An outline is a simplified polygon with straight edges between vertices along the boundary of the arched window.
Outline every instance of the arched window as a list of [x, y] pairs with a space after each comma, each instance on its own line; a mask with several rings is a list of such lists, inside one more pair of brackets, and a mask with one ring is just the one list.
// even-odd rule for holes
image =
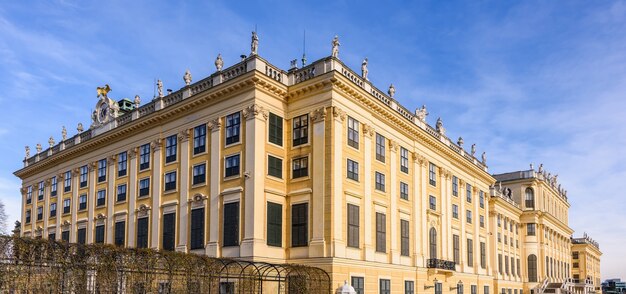
[[534, 197], [534, 193], [533, 189], [529, 187], [530, 188], [526, 188], [525, 193], [525, 207], [534, 209], [535, 208]]
[[437, 257], [437, 233], [435, 229], [436, 228], [431, 228], [429, 233], [430, 257], [432, 259], [436, 259]]
[[528, 281], [531, 282], [537, 282], [537, 257], [533, 254], [532, 254], [528, 256]]

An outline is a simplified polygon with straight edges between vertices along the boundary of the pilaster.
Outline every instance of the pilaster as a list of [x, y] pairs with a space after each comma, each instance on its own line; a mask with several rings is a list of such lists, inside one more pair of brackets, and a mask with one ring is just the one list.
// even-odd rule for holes
[[324, 156], [325, 152], [325, 130], [326, 108], [322, 107], [313, 111], [310, 115], [313, 125], [312, 152], [312, 157], [310, 162], [312, 162], [312, 202], [310, 205], [312, 213], [312, 234], [309, 246], [309, 257], [322, 257], [326, 256], [326, 245], [324, 237], [324, 192], [325, 186], [324, 182], [325, 160]]
[[79, 203], [78, 202], [79, 172], [78, 168], [71, 171], [72, 178], [71, 179], [71, 190], [72, 194], [71, 205], [71, 216], [70, 237], [70, 243], [77, 243], [77, 219], [78, 207]]
[[114, 244], [114, 235], [113, 231], [114, 227], [114, 221], [113, 210], [115, 203], [116, 194], [115, 179], [116, 177], [115, 172], [115, 168], [117, 157], [117, 155], [112, 155], [107, 160], [107, 196], [106, 200], [107, 204], [106, 234], [106, 244]]
[[152, 174], [151, 178], [152, 182], [151, 192], [152, 202], [151, 217], [150, 221], [151, 225], [151, 242], [150, 247], [154, 249], [162, 248], [159, 242], [160, 213], [160, 201], [162, 192], [161, 183], [163, 178], [161, 161], [162, 161], [162, 141], [159, 137], [151, 143], [151, 149], [153, 153], [152, 160]]
[[219, 118], [208, 122], [208, 127], [211, 132], [210, 147], [210, 193], [209, 216], [210, 218], [208, 223], [209, 233], [209, 242], [206, 248], [206, 254], [210, 257], [220, 257], [219, 230], [219, 219], [221, 208], [220, 198], [219, 194], [220, 188], [220, 180], [222, 177], [222, 173], [220, 167], [221, 150], [220, 146], [221, 142], [220, 137], [221, 122]]
[[128, 212], [126, 221], [126, 225], [128, 229], [127, 236], [127, 247], [135, 247], [135, 236], [136, 220], [135, 216], [137, 192], [137, 146], [128, 151], [129, 163], [128, 165], [129, 171], [128, 175], [129, 179], [127, 191], [128, 191]]
[[[333, 218], [331, 221], [333, 229], [332, 254], [333, 257], [345, 257], [346, 243], [343, 234], [343, 220], [346, 219], [343, 215], [344, 209], [343, 205], [344, 199], [343, 181], [345, 180], [343, 173], [343, 166], [344, 162], [343, 157], [343, 144], [342, 136], [344, 128], [343, 121], [344, 123], [346, 115], [344, 111], [337, 107], [333, 107], [333, 118], [332, 122], [333, 126], [332, 131], [333, 131], [332, 142], [333, 145], [332, 150], [333, 158], [332, 162], [333, 168], [333, 191], [332, 195], [333, 207]], [[314, 173], [312, 178], [323, 177], [325, 176], [323, 174], [319, 175]], [[317, 161], [317, 156], [313, 158]]]
[[372, 144], [374, 129], [368, 125], [363, 125], [364, 162], [363, 174], [364, 190], [364, 236], [365, 258], [368, 261], [375, 261], [375, 248], [373, 244], [374, 240], [372, 231], [375, 213], [372, 204], [372, 152]]
[[97, 162], [90, 162], [88, 165], [88, 193], [87, 198], [88, 222], [86, 232], [87, 230], [87, 236], [86, 243], [91, 245], [94, 241], [93, 237], [94, 235], [94, 219], [96, 196], [95, 198], [96, 192], [95, 188], [96, 182], [96, 178]]
[[399, 184], [397, 174], [398, 166], [397, 168], [398, 159], [397, 155], [398, 147], [398, 143], [394, 141], [389, 141], [389, 147], [390, 179], [389, 183], [390, 189], [390, 205], [391, 211], [390, 211], [391, 251], [391, 262], [394, 264], [400, 264], [400, 252], [398, 242], [400, 237], [399, 234], [398, 224], [400, 220], [398, 216], [398, 203], [397, 205], [398, 197], [397, 188]]
[[188, 236], [189, 232], [188, 221], [189, 217], [188, 200], [188, 196], [189, 176], [190, 172], [189, 165], [189, 138], [190, 134], [188, 129], [185, 129], [178, 134], [178, 139], [180, 143], [180, 172], [179, 207], [179, 227], [178, 231], [179, 237], [176, 251], [187, 252], [188, 248]]

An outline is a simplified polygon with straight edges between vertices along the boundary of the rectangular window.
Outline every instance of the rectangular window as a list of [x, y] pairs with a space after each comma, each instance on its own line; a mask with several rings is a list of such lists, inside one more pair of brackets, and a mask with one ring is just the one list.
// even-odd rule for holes
[[404, 256], [409, 256], [410, 246], [409, 240], [410, 232], [409, 225], [409, 221], [405, 220], [401, 220], [400, 222], [401, 226], [401, 255]]
[[80, 178], [79, 176], [80, 185], [79, 183], [80, 188], [83, 188], [87, 186], [88, 182], [88, 169], [87, 165], [83, 165], [85, 166], [80, 167]]
[[232, 202], [224, 205], [224, 211], [223, 234], [223, 246], [239, 246], [239, 202]]
[[429, 201], [430, 209], [434, 211], [435, 211], [437, 206], [436, 203], [436, 197], [432, 195], [429, 196]]
[[282, 205], [277, 203], [267, 202], [267, 245], [272, 246], [282, 247]]
[[120, 221], [115, 223], [114, 232], [114, 244], [117, 246], [123, 247], [125, 244], [125, 230], [126, 226], [125, 225], [125, 221]]
[[401, 168], [400, 168], [402, 172], [407, 173], [409, 172], [409, 154], [408, 150], [402, 147], [400, 149], [401, 162], [400, 160], [401, 166]]
[[453, 176], [452, 179], [452, 195], [454, 196], [458, 196], [458, 178], [455, 176]]
[[364, 278], [362, 277], [351, 277], [351, 285], [354, 289], [356, 293], [357, 294], [364, 294]]
[[302, 158], [293, 159], [292, 164], [292, 178], [294, 179], [302, 177], [307, 177], [308, 175], [308, 157], [300, 157]]
[[56, 233], [51, 232], [51, 233], [48, 234], [48, 239], [52, 241], [54, 241], [56, 238]]
[[269, 129], [268, 133], [269, 137], [268, 138], [269, 142], [270, 142], [279, 146], [283, 146], [283, 118], [275, 114], [270, 112], [269, 115]]
[[484, 193], [481, 189], [479, 192], [479, 202], [480, 208], [484, 208], [484, 197], [485, 199], [484, 194]]
[[505, 262], [505, 272], [508, 276], [509, 274], [509, 262], [508, 257], [505, 256], [504, 258]]
[[430, 185], [435, 186], [436, 186], [436, 168], [437, 168], [435, 164], [431, 163], [429, 163], [429, 181]]
[[442, 294], [443, 292], [443, 284], [440, 282], [436, 282], [434, 286], [435, 286], [435, 294]]
[[43, 219], [43, 207], [41, 206], [40, 205], [37, 209], [37, 220], [39, 221]]
[[269, 155], [268, 156], [268, 175], [278, 178], [282, 179], [282, 159]]
[[240, 112], [236, 112], [236, 113], [226, 116], [226, 123], [225, 130], [226, 142], [225, 140], [226, 146], [240, 141], [240, 127], [241, 121]]
[[499, 231], [497, 234], [497, 240], [500, 244], [501, 242], [501, 234]]
[[376, 251], [379, 252], [386, 252], [386, 214], [376, 212]]
[[97, 244], [101, 244], [104, 243], [105, 233], [105, 226], [103, 225], [96, 225], [95, 230], [95, 241], [93, 241]]
[[480, 242], [480, 264], [481, 268], [485, 269], [486, 267], [486, 246], [485, 242]]
[[359, 148], [359, 122], [356, 120], [350, 117], [348, 117], [348, 145], [357, 149]]
[[534, 223], [530, 223], [528, 224], [527, 225], [527, 235], [530, 236], [535, 236], [536, 234], [535, 229], [535, 225]]
[[204, 163], [193, 166], [193, 174], [192, 185], [204, 184], [206, 181], [206, 165], [207, 164]]
[[308, 114], [306, 114], [293, 118], [293, 140], [292, 144], [294, 147], [300, 145], [308, 143]]
[[117, 162], [118, 168], [118, 177], [121, 177], [126, 175], [127, 173], [127, 152], [122, 152], [118, 154]]
[[106, 197], [106, 190], [98, 190], [97, 193], [96, 206], [103, 206], [105, 205]]
[[65, 214], [70, 213], [71, 207], [71, 200], [69, 199], [64, 199], [63, 204], [63, 214]]
[[452, 217], [456, 219], [460, 218], [458, 216], [458, 206], [456, 204], [452, 204]]
[[26, 199], [26, 204], [31, 204], [32, 202], [32, 198], [33, 188], [32, 186], [28, 186], [27, 188]]
[[122, 184], [117, 186], [117, 196], [116, 201], [118, 202], [122, 202], [126, 200], [127, 192], [127, 186], [126, 184]]
[[70, 232], [68, 231], [63, 231], [61, 236], [61, 240], [67, 242], [69, 242], [70, 234]]
[[404, 284], [405, 289], [404, 294], [414, 294], [415, 292], [414, 285], [414, 281], [405, 281]]
[[514, 276], [515, 274], [515, 261], [514, 257], [509, 258], [511, 259], [511, 275]]
[[472, 222], [472, 211], [468, 210], [466, 212], [466, 222], [469, 224], [473, 223]]
[[87, 195], [85, 194], [79, 196], [79, 211], [84, 210], [87, 208]]
[[236, 176], [240, 174], [240, 155], [239, 154], [235, 155], [229, 156], [225, 158], [225, 177], [227, 177]]
[[466, 194], [467, 202], [471, 203], [472, 201], [472, 186], [470, 184], [466, 184]]
[[140, 146], [140, 154], [139, 158], [140, 164], [140, 170], [148, 169], [150, 166], [150, 145], [149, 143]]
[[175, 217], [175, 213], [168, 213], [163, 215], [162, 241], [162, 250], [173, 251], [175, 248], [175, 239], [176, 233], [175, 229], [176, 225]]
[[575, 259], [579, 259], [579, 252], [573, 252], [572, 254], [572, 258]]
[[26, 210], [25, 215], [25, 223], [30, 223], [31, 221], [31, 210]]
[[102, 159], [98, 161], [98, 182], [102, 182], [106, 181], [106, 175], [107, 161], [106, 159]]
[[176, 190], [177, 182], [177, 173], [176, 171], [172, 171], [165, 174], [164, 176], [165, 188], [164, 186], [165, 191], [171, 191]]
[[470, 267], [473, 267], [473, 240], [471, 239], [467, 239], [467, 258], [468, 264], [466, 264]]
[[[520, 260], [518, 257], [516, 265], [517, 272], [517, 276], [520, 277], [521, 277], [520, 264]], [[569, 273], [569, 271], [570, 270], [566, 269], [566, 272]], [[519, 293], [521, 294], [521, 292]]]
[[42, 201], [44, 198], [44, 183], [42, 180], [38, 185], [38, 201]]
[[390, 294], [390, 280], [388, 279], [380, 279], [379, 282], [379, 294]]
[[385, 146], [386, 142], [385, 137], [377, 133], [376, 136], [376, 159], [384, 163], [385, 161]]
[[485, 285], [484, 288], [484, 294], [490, 294], [489, 290], [490, 290], [489, 286], [487, 285]]
[[485, 219], [483, 215], [480, 215], [479, 218], [479, 223], [480, 227], [484, 228], [485, 226]]
[[165, 163], [168, 163], [176, 161], [177, 157], [177, 135], [173, 135], [166, 137], [165, 148]]
[[50, 212], [49, 217], [56, 217], [57, 208], [57, 204], [55, 203], [51, 203], [50, 206]]
[[137, 221], [137, 243], [136, 247], [139, 248], [147, 248], [148, 246], [149, 226], [148, 217], [143, 217], [145, 218], [139, 218]]
[[347, 159], [347, 178], [357, 181], [359, 180], [359, 166], [358, 162], [353, 161], [349, 159]]
[[53, 197], [57, 195], [57, 188], [58, 184], [57, 181], [57, 177], [55, 176], [51, 178], [51, 191], [50, 196]]
[[66, 173], [65, 171], [64, 182], [64, 192], [68, 192], [71, 191], [71, 171], [67, 171]]
[[291, 220], [292, 224], [292, 235], [291, 233], [292, 241], [292, 247], [304, 246], [308, 246], [308, 203], [304, 203], [300, 204], [292, 205], [292, 216]]
[[385, 175], [379, 172], [375, 172], [375, 189], [383, 192], [385, 191]]
[[194, 135], [193, 148], [194, 146], [193, 153], [194, 155], [205, 152], [206, 150], [206, 126], [207, 125], [204, 124], [197, 126], [194, 129]]
[[400, 182], [400, 198], [406, 200], [408, 200], [409, 192], [408, 184], [404, 183], [405, 182]]
[[77, 243], [80, 244], [86, 244], [86, 228], [79, 228], [77, 231]]
[[204, 207], [200, 208], [191, 210], [191, 216], [190, 239], [190, 250], [200, 249], [204, 249], [204, 240], [205, 208]]
[[139, 181], [139, 197], [145, 196], [149, 195], [150, 189], [150, 178], [144, 178]]
[[453, 235], [453, 260], [455, 264], [459, 264], [460, 262], [460, 239], [458, 235]]
[[471, 291], [470, 294], [477, 294], [477, 285], [471, 285], [471, 289], [470, 287]]
[[347, 231], [348, 237], [348, 246], [350, 247], [359, 248], [360, 244], [359, 236], [360, 232], [359, 206], [351, 204], [347, 204], [347, 213], [348, 217], [347, 221], [348, 225]]

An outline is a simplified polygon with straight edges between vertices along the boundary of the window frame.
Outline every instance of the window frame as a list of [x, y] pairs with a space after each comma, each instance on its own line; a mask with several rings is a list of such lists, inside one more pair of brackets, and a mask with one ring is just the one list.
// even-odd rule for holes
[[178, 138], [176, 134], [169, 136], [165, 138], [165, 164], [171, 163], [177, 161], [178, 142]]
[[345, 176], [349, 179], [359, 182], [359, 162], [352, 160], [348, 158], [347, 160], [346, 171], [347, 175]]
[[380, 162], [385, 163], [386, 151], [386, 138], [382, 135], [378, 133], [376, 133], [375, 146], [375, 154], [376, 160]]
[[283, 226], [282, 217], [282, 204], [268, 201], [266, 206], [267, 211], [266, 226], [267, 233], [266, 242], [268, 246], [282, 247], [282, 224]]
[[267, 158], [267, 175], [278, 179], [283, 179], [283, 159], [276, 156], [269, 154], [268, 153]]
[[223, 228], [222, 233], [223, 247], [238, 246], [240, 245], [240, 238], [239, 234], [240, 230], [240, 205], [239, 200], [235, 202], [231, 202], [223, 204], [223, 220], [222, 224]]
[[291, 176], [292, 179], [304, 178], [309, 176], [309, 170], [308, 172], [309, 167], [308, 162], [308, 155], [306, 156], [300, 157], [292, 159], [292, 163]]
[[410, 255], [410, 225], [409, 221], [404, 219], [400, 219], [400, 234], [401, 240], [400, 245], [400, 255], [402, 256], [409, 257]]
[[[206, 184], [206, 164], [207, 163], [203, 162], [192, 166], [192, 186], [204, 184]], [[200, 173], [200, 168], [202, 171], [202, 173]]]
[[71, 213], [71, 198], [67, 198], [63, 200], [63, 214], [66, 214]]
[[195, 208], [191, 210], [190, 217], [190, 250], [204, 249], [204, 240], [205, 220], [206, 214], [205, 207], [198, 207], [200, 208]]
[[358, 150], [359, 148], [359, 121], [349, 116], [348, 115], [347, 126], [348, 127], [347, 134], [347, 142], [348, 146], [352, 147]]
[[408, 149], [404, 148], [405, 147], [400, 147], [400, 169], [402, 173], [408, 174], [409, 172], [409, 153]]
[[234, 178], [240, 176], [241, 172], [241, 157], [239, 153], [235, 154], [234, 154], [227, 156], [224, 157], [224, 179], [230, 178]]
[[118, 167], [117, 175], [118, 177], [122, 177], [127, 175], [128, 165], [128, 154], [125, 150], [124, 152], [120, 152], [118, 155], [117, 162], [117, 169]]
[[386, 214], [380, 212], [376, 212], [376, 252], [385, 253], [386, 253], [386, 241], [387, 243], [386, 236]]
[[[146, 177], [141, 179], [140, 179], [138, 184], [137, 186], [139, 191], [138, 192], [137, 196], [138, 198], [145, 197], [149, 196], [151, 188], [150, 187], [150, 177]], [[144, 186], [143, 188], [144, 184], [146, 184], [145, 187]]]
[[[128, 188], [126, 183], [121, 184], [117, 185], [116, 192], [116, 202], [119, 203], [126, 201], [127, 197], [127, 190]], [[123, 198], [121, 197], [123, 194]]]
[[269, 112], [268, 121], [268, 142], [281, 147], [283, 146], [283, 137], [284, 121], [282, 117], [272, 112]]
[[292, 212], [291, 217], [291, 247], [299, 247], [308, 246], [308, 214], [309, 216], [308, 207], [308, 201], [303, 203], [292, 204], [291, 207]]
[[172, 192], [177, 190], [177, 172], [178, 171], [175, 170], [164, 173], [164, 192]]
[[201, 154], [202, 153], [206, 152], [207, 138], [207, 126], [206, 124], [202, 124], [195, 127], [194, 126], [193, 133], [194, 137], [193, 138], [193, 155]]
[[375, 190], [382, 192], [386, 192], [386, 188], [385, 185], [386, 183], [385, 174], [377, 171], [375, 173]]
[[304, 115], [297, 116], [292, 118], [292, 147], [300, 146], [301, 145], [308, 144], [309, 130], [308, 126], [309, 126], [309, 114], [302, 114]]
[[78, 211], [82, 211], [87, 209], [87, 203], [88, 199], [87, 198], [87, 194], [81, 194], [79, 197], [79, 202]]
[[102, 207], [106, 205], [106, 189], [99, 189], [96, 194], [96, 207]]
[[241, 112], [237, 110], [237, 112], [230, 114], [225, 117], [225, 126], [224, 130], [225, 146], [236, 144], [241, 142]]
[[150, 168], [150, 160], [151, 162], [150, 154], [151, 148], [150, 143], [142, 144], [139, 148], [139, 171], [141, 171], [146, 170]]
[[98, 169], [97, 180], [98, 183], [105, 182], [107, 177], [107, 160], [106, 158], [98, 161], [97, 166]]
[[88, 183], [88, 166], [86, 165], [84, 165], [80, 167], [79, 180], [79, 186], [80, 188], [84, 188], [87, 187]]
[[429, 163], [429, 184], [432, 186], [436, 187], [437, 183], [436, 176], [436, 170], [437, 166], [434, 163], [430, 162]]
[[348, 203], [347, 206], [347, 246], [353, 248], [360, 248], [360, 207], [354, 204]]

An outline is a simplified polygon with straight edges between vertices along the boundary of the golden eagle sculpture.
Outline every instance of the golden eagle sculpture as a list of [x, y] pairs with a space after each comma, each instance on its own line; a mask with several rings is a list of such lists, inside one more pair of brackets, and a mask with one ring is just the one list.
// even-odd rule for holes
[[101, 98], [100, 97], [104, 98], [108, 98], [107, 95], [111, 90], [110, 86], [107, 84], [106, 83], [104, 87], [97, 87], [97, 98]]

